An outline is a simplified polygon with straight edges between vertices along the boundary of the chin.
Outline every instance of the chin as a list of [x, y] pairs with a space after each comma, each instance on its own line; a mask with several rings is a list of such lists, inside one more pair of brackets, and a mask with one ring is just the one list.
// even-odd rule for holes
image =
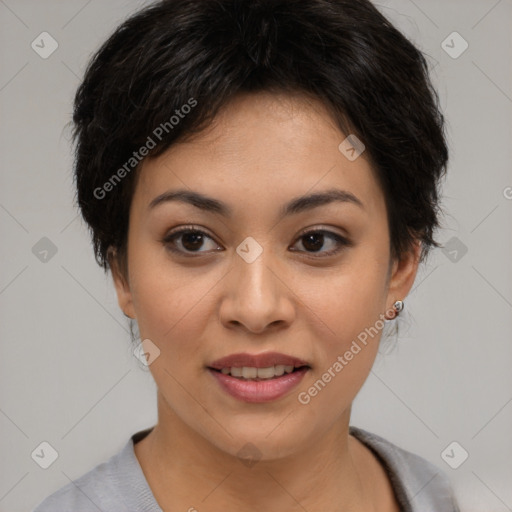
[[270, 420], [262, 421], [257, 419], [237, 421], [236, 424], [219, 421], [231, 435], [223, 435], [221, 439], [214, 435], [208, 440], [220, 450], [232, 456], [244, 459], [264, 461], [270, 461], [287, 457], [302, 449], [308, 442], [307, 429], [295, 422], [287, 424], [287, 420], [276, 419], [275, 414]]

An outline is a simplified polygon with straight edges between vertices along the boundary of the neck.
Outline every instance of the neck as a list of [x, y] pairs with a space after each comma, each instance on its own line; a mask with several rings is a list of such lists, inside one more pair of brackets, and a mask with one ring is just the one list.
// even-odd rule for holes
[[375, 487], [371, 477], [374, 469], [362, 444], [349, 434], [350, 409], [325, 433], [308, 445], [299, 447], [293, 454], [272, 458], [259, 457], [259, 452], [247, 449], [247, 453], [252, 454], [252, 460], [243, 459], [220, 449], [188, 426], [168, 407], [160, 393], [158, 393], [159, 422], [147, 437], [135, 445], [135, 452], [154, 495], [162, 509], [177, 510], [232, 510], [263, 510], [267, 512], [298, 511], [318, 512], [322, 510], [371, 511], [375, 503]]

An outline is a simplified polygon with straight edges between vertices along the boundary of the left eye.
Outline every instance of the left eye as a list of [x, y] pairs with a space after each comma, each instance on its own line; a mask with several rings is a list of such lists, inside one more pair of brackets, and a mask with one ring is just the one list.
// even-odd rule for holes
[[331, 244], [335, 248], [322, 252], [323, 256], [330, 256], [337, 253], [345, 246], [349, 246], [350, 244], [348, 240], [338, 234], [324, 230], [314, 230], [301, 234], [298, 240], [303, 240], [302, 245], [307, 248], [309, 247], [312, 250], [306, 252], [320, 252], [317, 250], [325, 244], [325, 239], [329, 239], [333, 242]]
[[[345, 246], [349, 246], [350, 242], [343, 237], [335, 233], [324, 230], [314, 230], [301, 234], [298, 241], [302, 241], [307, 253], [320, 253], [324, 256], [329, 256], [338, 252]], [[208, 234], [198, 229], [185, 228], [168, 235], [162, 241], [169, 250], [176, 253], [199, 253], [208, 251], [200, 251], [206, 239], [213, 240]], [[325, 240], [331, 240], [332, 249], [325, 251], [320, 251], [321, 248], [325, 246]], [[213, 242], [214, 250], [219, 250], [217, 245]]]

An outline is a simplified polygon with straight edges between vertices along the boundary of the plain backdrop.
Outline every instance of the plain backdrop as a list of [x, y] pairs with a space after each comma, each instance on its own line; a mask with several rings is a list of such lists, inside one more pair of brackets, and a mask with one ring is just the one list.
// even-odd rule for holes
[[[71, 118], [73, 96], [91, 54], [121, 21], [144, 4], [136, 0], [16, 0], [0, 0], [0, 163], [0, 334], [1, 338], [0, 377], [0, 512], [28, 511], [48, 495], [119, 451], [132, 433], [156, 423], [155, 385], [148, 370], [133, 356], [127, 321], [118, 307], [111, 281], [95, 263], [88, 233], [73, 204], [72, 155], [66, 124]], [[512, 357], [512, 177], [511, 168], [512, 58], [511, 38], [512, 2], [508, 0], [390, 0], [377, 3], [380, 9], [427, 54], [447, 119], [451, 159], [443, 192], [444, 226], [437, 236], [447, 249], [435, 251], [419, 272], [401, 319], [398, 341], [383, 344], [375, 366], [354, 404], [352, 423], [378, 434], [436, 464], [448, 474], [464, 511], [503, 512], [512, 510], [512, 375], [510, 368]], [[49, 443], [59, 457], [45, 470], [34, 455]], [[45, 59], [31, 45], [45, 36], [47, 52], [53, 44], [46, 31], [59, 47]], [[445, 463], [447, 447], [454, 469]]]

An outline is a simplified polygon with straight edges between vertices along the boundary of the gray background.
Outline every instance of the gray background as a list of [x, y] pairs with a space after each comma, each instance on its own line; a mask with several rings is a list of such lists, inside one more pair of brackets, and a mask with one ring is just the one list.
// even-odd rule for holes
[[[149, 373], [132, 354], [127, 321], [118, 308], [110, 278], [94, 262], [88, 234], [73, 205], [72, 155], [65, 126], [70, 119], [72, 98], [89, 56], [120, 21], [144, 4], [134, 0], [80, 0], [56, 1], [0, 0], [0, 123], [1, 180], [0, 185], [0, 334], [1, 338], [0, 399], [0, 512], [28, 511], [50, 493], [78, 477], [120, 449], [131, 434], [156, 422], [155, 386]], [[512, 95], [511, 0], [391, 0], [378, 3], [383, 12], [428, 54], [447, 119], [451, 160], [444, 190], [444, 227], [438, 237], [450, 250], [436, 250], [419, 273], [400, 321], [401, 333], [397, 343], [383, 343], [381, 353], [355, 404], [352, 423], [375, 432], [436, 464], [448, 474], [464, 511], [512, 511], [512, 436], [511, 334], [512, 326], [512, 218], [511, 127]], [[58, 451], [58, 459], [47, 469], [42, 469], [30, 455], [45, 440]], [[43, 30], [49, 32], [60, 46], [45, 60], [30, 47]], [[458, 58], [450, 57], [440, 44], [455, 30], [470, 44]], [[453, 452], [448, 450], [452, 464], [460, 462], [464, 448], [470, 455], [456, 470], [448, 466], [440, 455], [453, 440], [458, 443]], [[43, 254], [48, 244], [47, 236], [58, 252]], [[460, 38], [444, 43], [460, 50]]]

